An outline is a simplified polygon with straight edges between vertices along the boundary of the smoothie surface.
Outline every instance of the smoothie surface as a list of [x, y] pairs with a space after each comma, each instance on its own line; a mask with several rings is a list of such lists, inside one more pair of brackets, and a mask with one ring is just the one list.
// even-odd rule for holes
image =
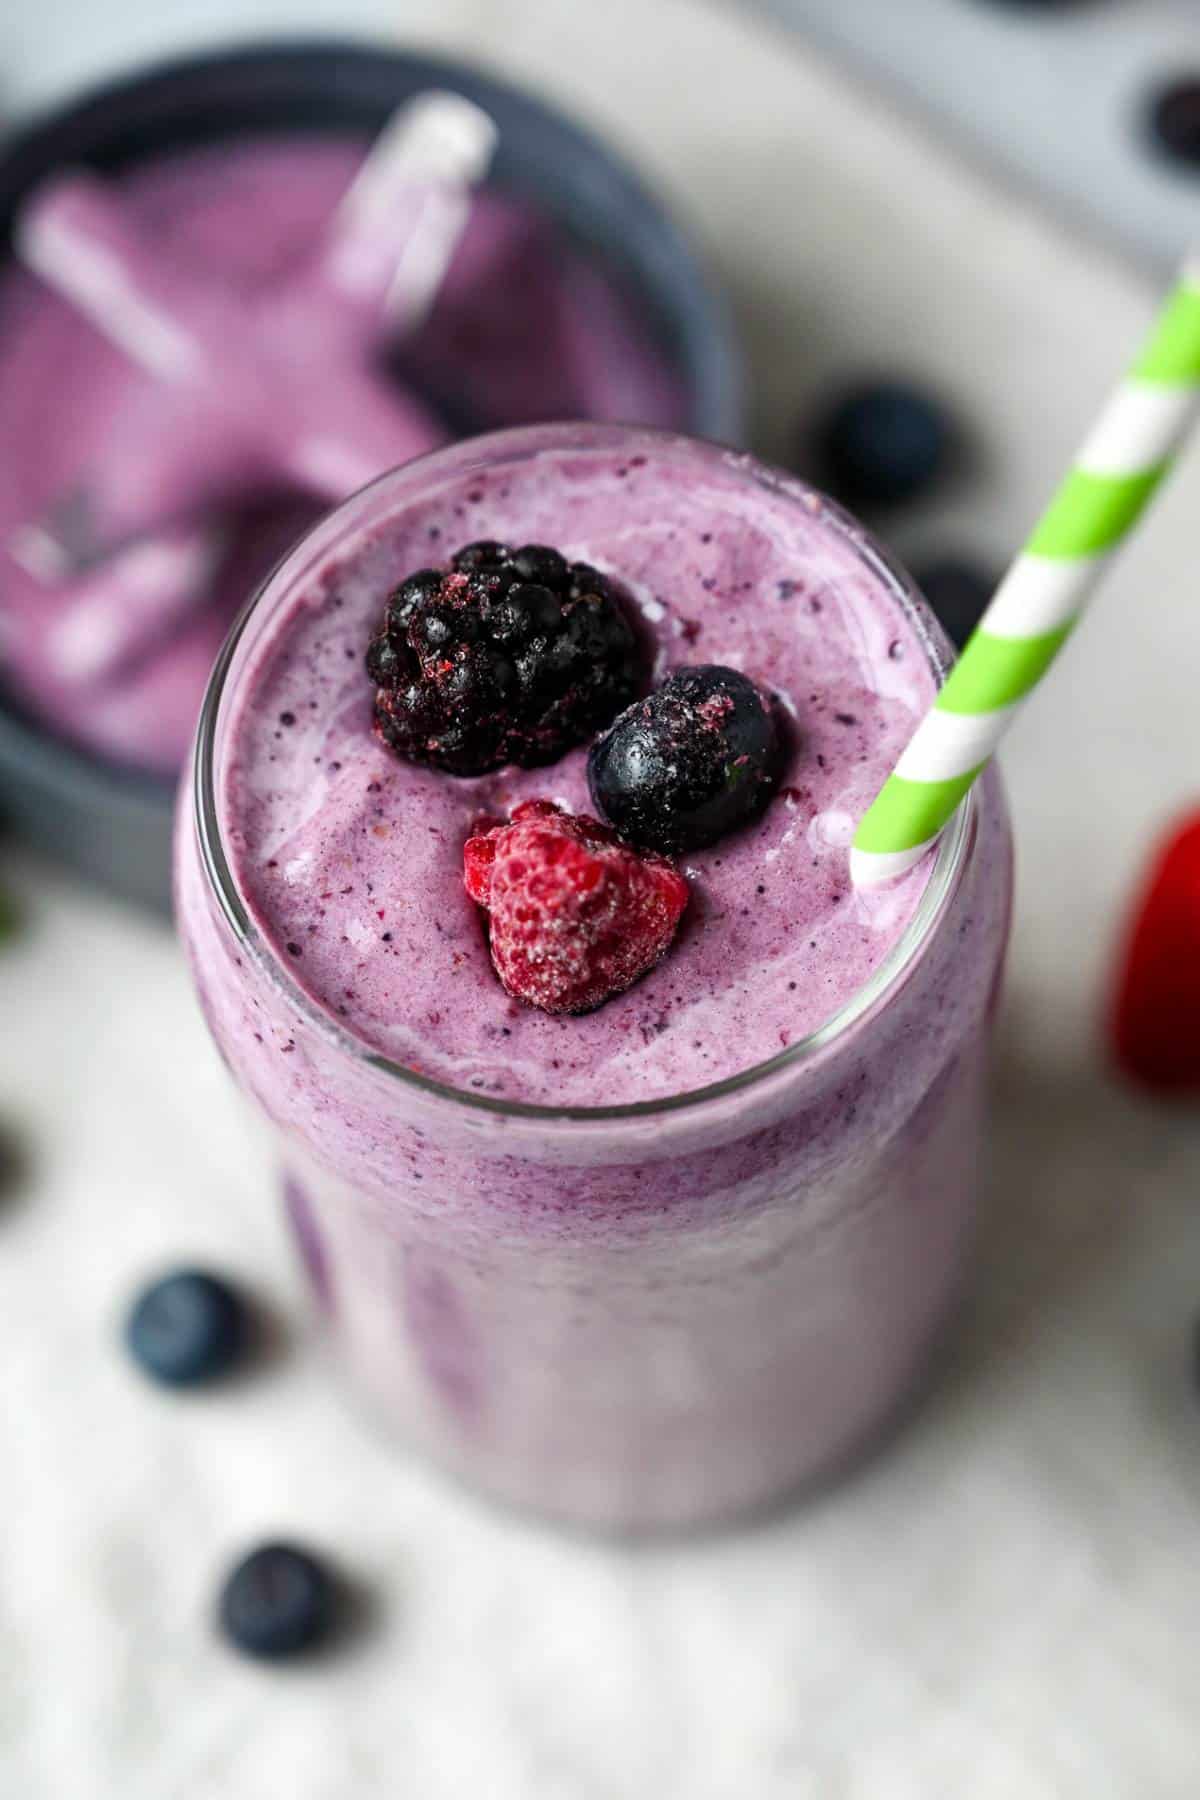
[[[769, 1059], [826, 1023], [874, 973], [910, 922], [929, 874], [925, 864], [881, 896], [862, 899], [848, 886], [848, 839], [935, 691], [927, 647], [890, 583], [819, 498], [791, 483], [782, 492], [750, 459], [671, 438], [631, 433], [618, 447], [604, 437], [473, 467], [436, 458], [401, 480], [387, 520], [342, 540], [329, 562], [300, 578], [254, 640], [230, 697], [216, 792], [226, 850], [249, 912], [282, 966], [322, 1008], [373, 1051], [459, 1089], [514, 1101], [587, 1107], [646, 1101], [703, 1087]], [[491, 967], [480, 914], [462, 888], [462, 847], [473, 821], [537, 796], [589, 813], [585, 745], [551, 767], [460, 779], [401, 761], [371, 733], [372, 690], [362, 659], [389, 590], [405, 575], [481, 538], [548, 543], [623, 582], [654, 645], [657, 677], [688, 662], [736, 666], [780, 697], [793, 738], [781, 788], [760, 821], [679, 862], [693, 889], [681, 933], [663, 962], [626, 992], [584, 1017], [551, 1017], [507, 997]]]

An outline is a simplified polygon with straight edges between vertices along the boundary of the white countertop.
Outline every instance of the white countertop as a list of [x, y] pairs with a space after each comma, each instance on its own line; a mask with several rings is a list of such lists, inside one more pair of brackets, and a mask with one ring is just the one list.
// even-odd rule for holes
[[1200, 176], [1194, 168], [1181, 168], [1149, 146], [1146, 111], [1163, 84], [1182, 77], [1200, 78], [1200, 11], [1195, 0], [1032, 0], [775, 0], [748, 0], [834, 49], [950, 129], [963, 147], [982, 154], [1097, 235], [1160, 270], [1171, 270], [1196, 232], [1200, 206]]
[[[0, 1210], [0, 1792], [17, 1800], [649, 1800], [1192, 1800], [1200, 1764], [1200, 1409], [1189, 1390], [1188, 1339], [1200, 1298], [1200, 1119], [1159, 1117], [1105, 1082], [1097, 1032], [1116, 912], [1153, 830], [1199, 786], [1194, 535], [1200, 462], [1193, 455], [1028, 715], [1006, 761], [1018, 822], [1021, 889], [998, 1087], [995, 1176], [977, 1296], [952, 1375], [886, 1457], [816, 1505], [753, 1530], [654, 1550], [621, 1551], [499, 1517], [403, 1459], [357, 1424], [304, 1339], [300, 1290], [258, 1150], [203, 1030], [169, 935], [4, 848], [0, 874], [25, 897], [29, 926], [0, 957], [0, 1115], [27, 1135], [30, 1173]], [[877, 362], [935, 377], [975, 429], [976, 470], [903, 532], [912, 547], [951, 535], [999, 554], [1020, 540], [1151, 307], [1140, 279], [1078, 244], [787, 39], [701, 0], [412, 0], [394, 13], [412, 39], [467, 49], [533, 85], [546, 80], [630, 146], [715, 247], [752, 343], [760, 396], [757, 441], [779, 450], [804, 399], [840, 370]], [[209, 1258], [259, 1287], [287, 1323], [289, 1340], [267, 1368], [228, 1389], [182, 1401], [151, 1393], [126, 1363], [115, 1333], [126, 1298], [146, 1272], [184, 1257]], [[218, 1571], [240, 1547], [281, 1529], [329, 1549], [378, 1597], [374, 1627], [325, 1664], [282, 1674], [247, 1667], [213, 1640], [207, 1616]], [[0, 64], [14, 99], [32, 103], [77, 76], [246, 26], [238, 0], [95, 6], [46, 0], [0, 21]], [[260, 4], [254, 25], [382, 19], [381, 5]]]

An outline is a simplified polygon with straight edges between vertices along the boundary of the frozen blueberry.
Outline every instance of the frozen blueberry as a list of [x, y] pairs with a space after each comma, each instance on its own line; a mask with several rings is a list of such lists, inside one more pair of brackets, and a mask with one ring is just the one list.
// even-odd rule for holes
[[1170, 160], [1182, 166], [1200, 169], [1200, 73], [1174, 80], [1164, 85], [1152, 97], [1148, 113], [1148, 123], [1153, 142]]
[[618, 832], [636, 847], [673, 855], [703, 847], [757, 817], [769, 803], [779, 781], [783, 750], [779, 719], [772, 701], [742, 672], [715, 664], [682, 668], [650, 696], [631, 705], [593, 745], [587, 766], [593, 800]]
[[311, 1553], [294, 1544], [276, 1542], [262, 1545], [242, 1558], [227, 1575], [218, 1600], [218, 1618], [221, 1629], [232, 1645], [247, 1655], [266, 1660], [283, 1660], [314, 1649], [328, 1637], [335, 1621], [336, 1587], [328, 1568]]
[[835, 497], [849, 505], [892, 504], [915, 497], [931, 486], [943, 472], [950, 453], [951, 429], [947, 416], [937, 399], [916, 387], [900, 382], [883, 381], [858, 385], [839, 396], [817, 426], [818, 477]]
[[126, 1339], [132, 1356], [150, 1377], [168, 1386], [199, 1385], [223, 1375], [239, 1359], [248, 1338], [244, 1305], [236, 1292], [222, 1279], [198, 1269], [186, 1269], [168, 1275], [145, 1289], [135, 1302], [127, 1320]]
[[995, 591], [996, 579], [992, 573], [973, 561], [957, 555], [947, 555], [929, 562], [916, 576], [917, 585], [955, 646], [962, 649]]

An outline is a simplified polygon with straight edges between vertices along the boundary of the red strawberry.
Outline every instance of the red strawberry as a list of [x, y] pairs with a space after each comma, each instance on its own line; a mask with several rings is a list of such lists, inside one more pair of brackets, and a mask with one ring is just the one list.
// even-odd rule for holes
[[1112, 1025], [1115, 1056], [1123, 1071], [1141, 1086], [1166, 1093], [1200, 1092], [1200, 816], [1198, 812], [1176, 827], [1157, 852], [1132, 920], [1124, 961], [1117, 985]]
[[517, 807], [510, 823], [475, 829], [464, 848], [464, 880], [469, 895], [488, 912], [491, 957], [507, 992], [550, 1013], [583, 1013], [625, 989], [659, 961], [671, 944], [688, 899], [687, 882], [665, 858], [635, 853], [595, 819], [566, 813], [548, 801], [533, 801]]

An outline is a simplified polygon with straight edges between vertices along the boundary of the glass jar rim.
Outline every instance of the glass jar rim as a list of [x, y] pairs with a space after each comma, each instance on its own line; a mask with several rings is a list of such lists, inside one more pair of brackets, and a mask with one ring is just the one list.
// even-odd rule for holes
[[334, 507], [290, 548], [249, 597], [232, 625], [214, 665], [204, 698], [192, 755], [193, 818], [204, 876], [238, 945], [283, 994], [288, 1004], [340, 1052], [431, 1099], [490, 1115], [545, 1122], [610, 1123], [702, 1108], [741, 1092], [759, 1088], [777, 1074], [810, 1065], [878, 1007], [903, 983], [944, 915], [961, 878], [978, 826], [978, 800], [971, 789], [933, 850], [934, 863], [912, 919], [870, 978], [815, 1030], [770, 1057], [699, 1088], [615, 1105], [556, 1105], [498, 1098], [454, 1086], [389, 1059], [340, 1024], [293, 978], [251, 918], [224, 847], [215, 781], [217, 723], [234, 659], [252, 618], [281, 590], [316, 540], [367, 497], [389, 493], [394, 485], [416, 474], [453, 467], [465, 452], [506, 457], [602, 441], [606, 435], [632, 450], [681, 446], [739, 468], [771, 490], [819, 510], [896, 599], [924, 651], [936, 684], [941, 686], [950, 667], [922, 617], [923, 602], [909, 575], [860, 524], [827, 496], [753, 456], [712, 441], [650, 427], [571, 422], [509, 428], [443, 446], [384, 473]]

